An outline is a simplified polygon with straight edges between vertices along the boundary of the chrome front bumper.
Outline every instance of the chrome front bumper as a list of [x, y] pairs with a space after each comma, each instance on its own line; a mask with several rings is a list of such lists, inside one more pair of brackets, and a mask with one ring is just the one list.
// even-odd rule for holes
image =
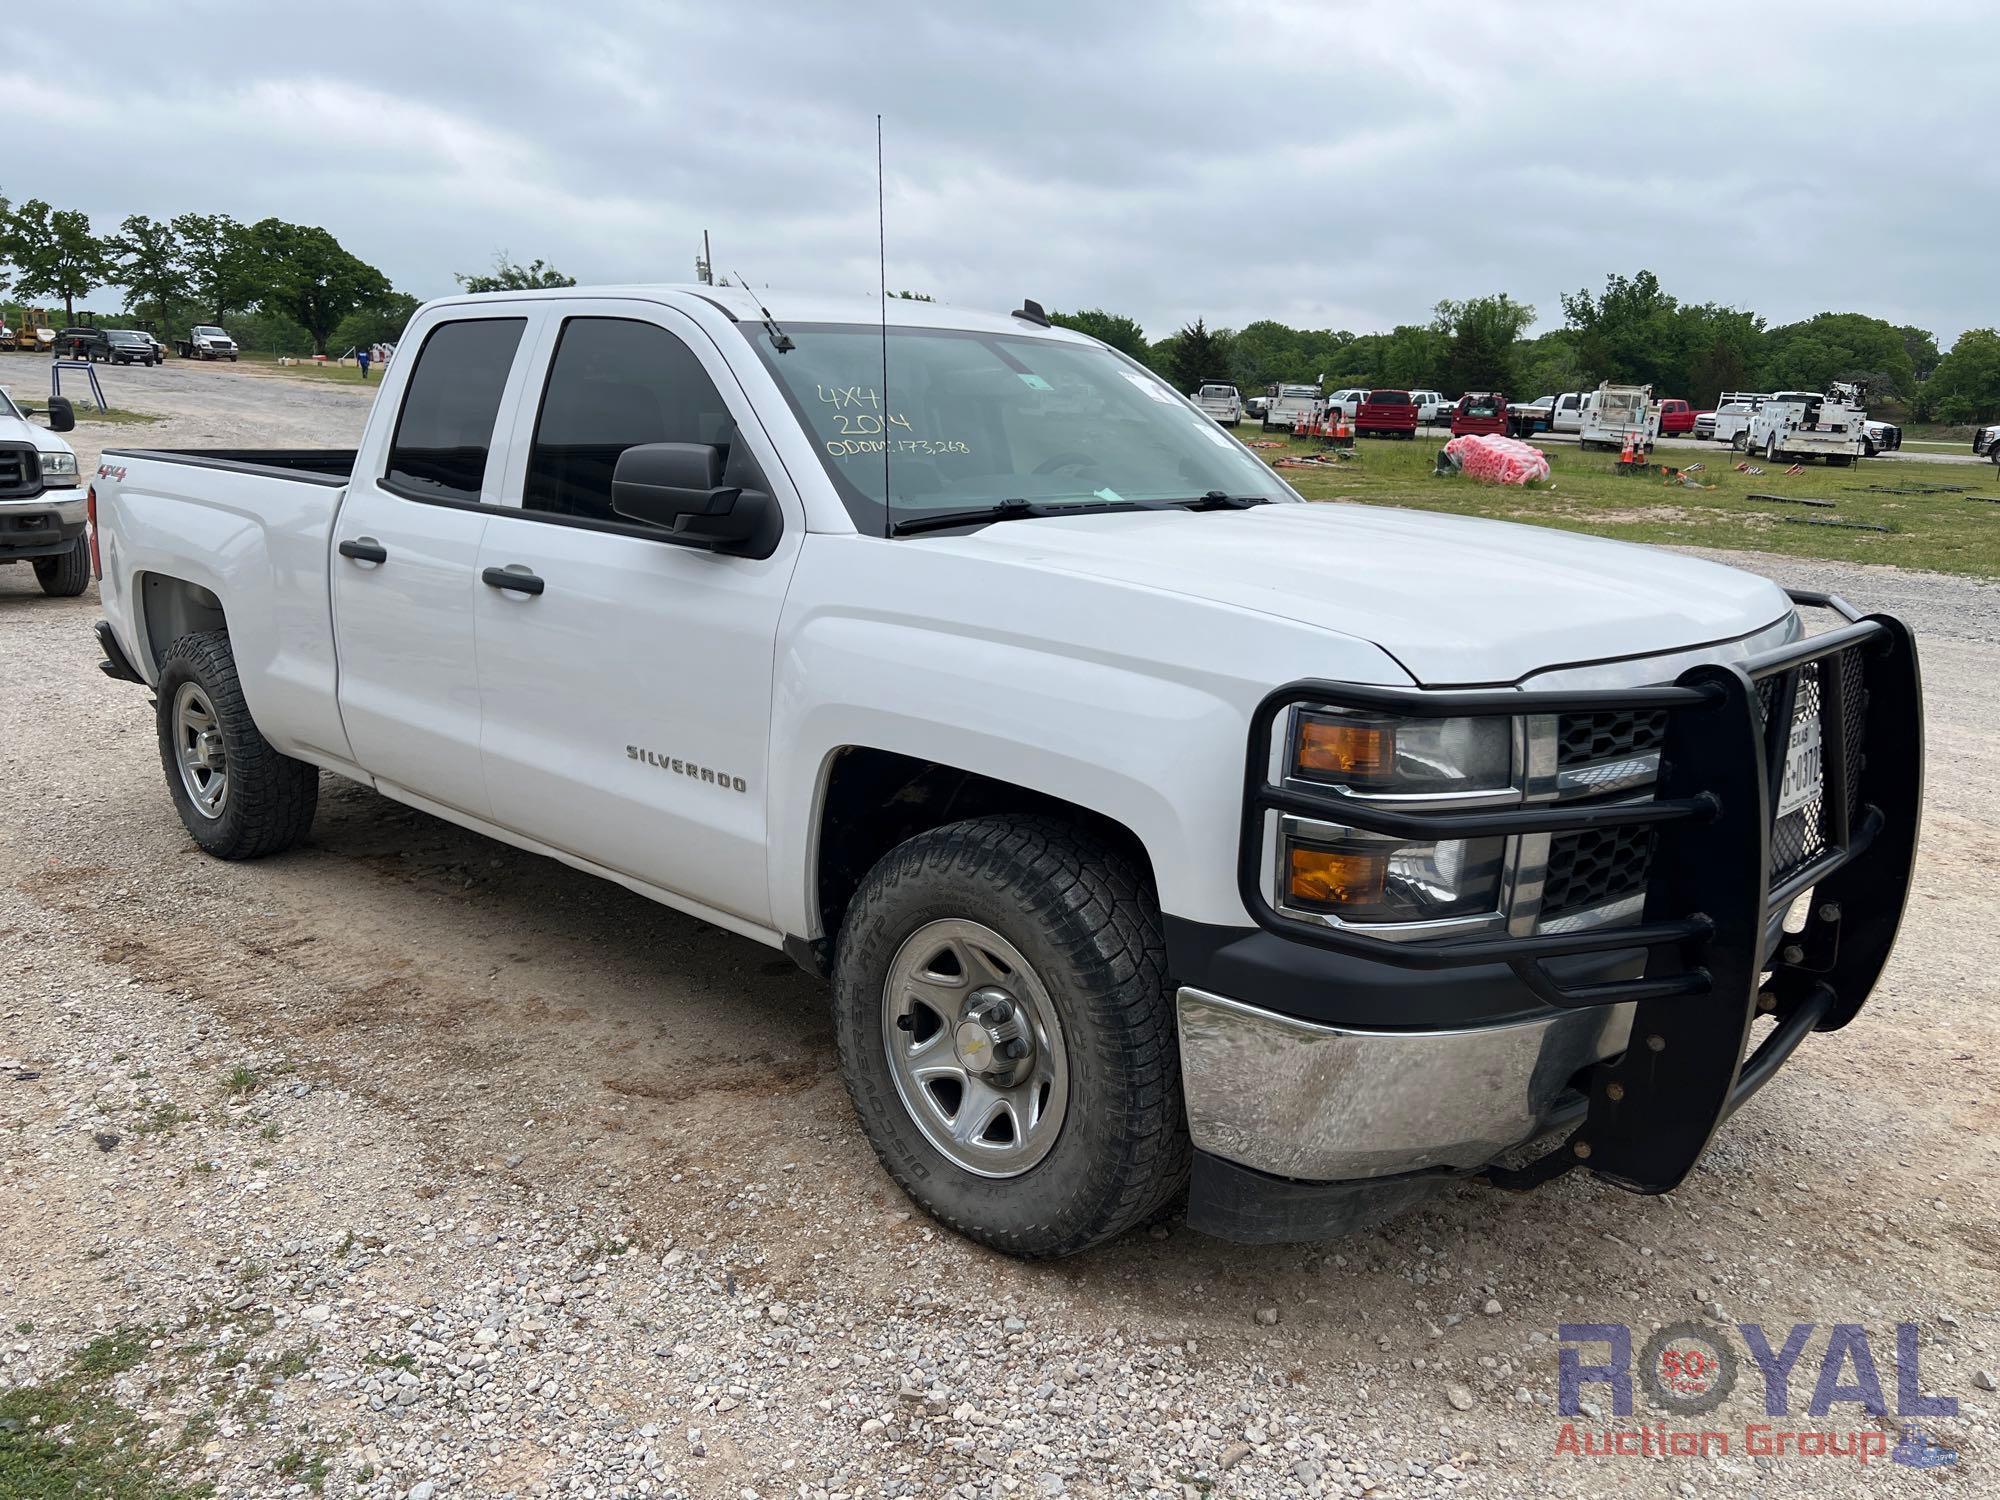
[[1474, 1169], [1541, 1132], [1566, 1085], [1581, 1068], [1624, 1051], [1632, 1022], [1633, 1004], [1578, 1009], [1535, 1020], [1460, 1029], [1368, 1030], [1307, 1023], [1193, 988], [1181, 988], [1177, 1002], [1184, 1089], [1192, 1139], [1196, 1149], [1273, 1176], [1308, 1182], [1348, 1181], [1435, 1168]]

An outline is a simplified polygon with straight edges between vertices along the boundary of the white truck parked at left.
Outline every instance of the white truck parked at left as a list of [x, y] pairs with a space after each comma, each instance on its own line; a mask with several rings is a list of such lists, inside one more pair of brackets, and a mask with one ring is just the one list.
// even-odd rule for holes
[[[1324, 1235], [1469, 1174], [1521, 1188], [1577, 1165], [1640, 1192], [1679, 1184], [1722, 1122], [1806, 1037], [1852, 1018], [1890, 951], [1909, 879], [1922, 783], [1915, 647], [1902, 624], [1701, 560], [1559, 531], [1421, 512], [1302, 502], [1279, 475], [1144, 367], [1026, 306], [1004, 318], [915, 303], [806, 301], [707, 286], [569, 289], [451, 298], [418, 311], [356, 451], [107, 451], [94, 477], [106, 669], [150, 688], [167, 791], [194, 841], [224, 859], [275, 852], [308, 834], [322, 770], [695, 914], [832, 977], [837, 1060], [868, 1140], [895, 1181], [942, 1222], [1014, 1254], [1070, 1254], [1186, 1199], [1192, 1225], [1252, 1241]], [[1569, 1138], [1529, 1168], [1492, 1163], [1556, 1126]], [[1808, 636], [1801, 605], [1846, 616]], [[1785, 918], [1810, 887], [1810, 922]]]
[[28, 561], [44, 594], [59, 597], [76, 597], [86, 591], [92, 578], [86, 533], [86, 497], [80, 487], [77, 454], [56, 434], [75, 428], [72, 404], [61, 396], [49, 397], [43, 416], [49, 430], [41, 431], [30, 419], [37, 414], [32, 407], [16, 402], [5, 388], [0, 388], [0, 566]]

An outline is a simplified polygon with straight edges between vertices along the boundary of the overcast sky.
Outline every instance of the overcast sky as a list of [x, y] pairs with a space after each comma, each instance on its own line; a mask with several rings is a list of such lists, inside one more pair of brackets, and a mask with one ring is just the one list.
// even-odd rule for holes
[[1559, 293], [1648, 267], [1681, 299], [1738, 304], [1783, 322], [1824, 310], [1860, 310], [1953, 336], [1999, 320], [2000, 155], [1992, 127], [2000, 37], [1990, 5], [1677, 5], [1221, 3], [818, 4], [590, 0], [586, 3], [86, 3], [50, 22], [106, 62], [68, 67], [48, 48], [40, 82], [13, 57], [0, 96], [0, 193], [86, 209], [101, 232], [127, 215], [214, 211], [323, 225], [407, 292], [439, 296], [502, 248], [592, 282], [689, 280], [704, 227], [719, 269], [777, 289], [873, 292], [876, 272], [875, 113], [885, 115], [889, 282], [970, 306], [1102, 307], [1137, 317], [1156, 338], [1201, 314], [1215, 327], [1261, 318], [1364, 331], [1424, 320], [1437, 299], [1506, 290], [1560, 324]]

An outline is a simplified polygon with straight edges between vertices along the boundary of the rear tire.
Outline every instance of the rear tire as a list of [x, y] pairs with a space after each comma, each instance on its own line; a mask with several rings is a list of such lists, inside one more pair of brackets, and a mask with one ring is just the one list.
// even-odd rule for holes
[[163, 767], [174, 804], [188, 832], [203, 850], [223, 860], [249, 859], [279, 852], [297, 843], [309, 831], [316, 809], [319, 769], [275, 751], [257, 727], [244, 700], [226, 631], [182, 635], [165, 650], [157, 685], [157, 731]]
[[[843, 921], [835, 967], [836, 1029], [842, 1074], [860, 1121], [883, 1166], [910, 1197], [943, 1224], [1003, 1252], [1032, 1258], [1072, 1255], [1143, 1222], [1182, 1193], [1190, 1166], [1174, 1014], [1157, 903], [1142, 872], [1109, 846], [1056, 819], [995, 816], [935, 828], [892, 849], [866, 876]], [[1035, 1021], [1022, 1053], [980, 1052], [976, 1016], [997, 991]], [[973, 1058], [1015, 1056], [1032, 1075], [1024, 1086], [974, 1071], [957, 1039], [973, 1026]], [[954, 1132], [959, 1117], [1004, 1095], [1002, 1112], [961, 1142]], [[979, 1162], [982, 1151], [995, 1170], [971, 1170], [953, 1156]], [[1005, 1090], [1030, 1089], [1020, 1108]]]
[[1730, 440], [1730, 446], [1733, 451], [1748, 453], [1748, 438], [1747, 429], [1735, 433]]
[[44, 594], [53, 597], [77, 597], [85, 592], [91, 580], [87, 537], [79, 536], [69, 551], [55, 556], [34, 559], [33, 565], [37, 580]]

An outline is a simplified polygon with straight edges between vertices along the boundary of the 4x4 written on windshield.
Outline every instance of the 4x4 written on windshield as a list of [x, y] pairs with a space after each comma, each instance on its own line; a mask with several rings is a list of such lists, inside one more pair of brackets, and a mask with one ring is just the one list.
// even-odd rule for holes
[[826, 452], [834, 458], [881, 454], [887, 442], [892, 453], [928, 456], [971, 453], [965, 441], [916, 437], [906, 415], [892, 411], [884, 414], [879, 391], [869, 386], [830, 386], [820, 383], [815, 389], [818, 400], [833, 407], [832, 418], [836, 435], [822, 440]]

